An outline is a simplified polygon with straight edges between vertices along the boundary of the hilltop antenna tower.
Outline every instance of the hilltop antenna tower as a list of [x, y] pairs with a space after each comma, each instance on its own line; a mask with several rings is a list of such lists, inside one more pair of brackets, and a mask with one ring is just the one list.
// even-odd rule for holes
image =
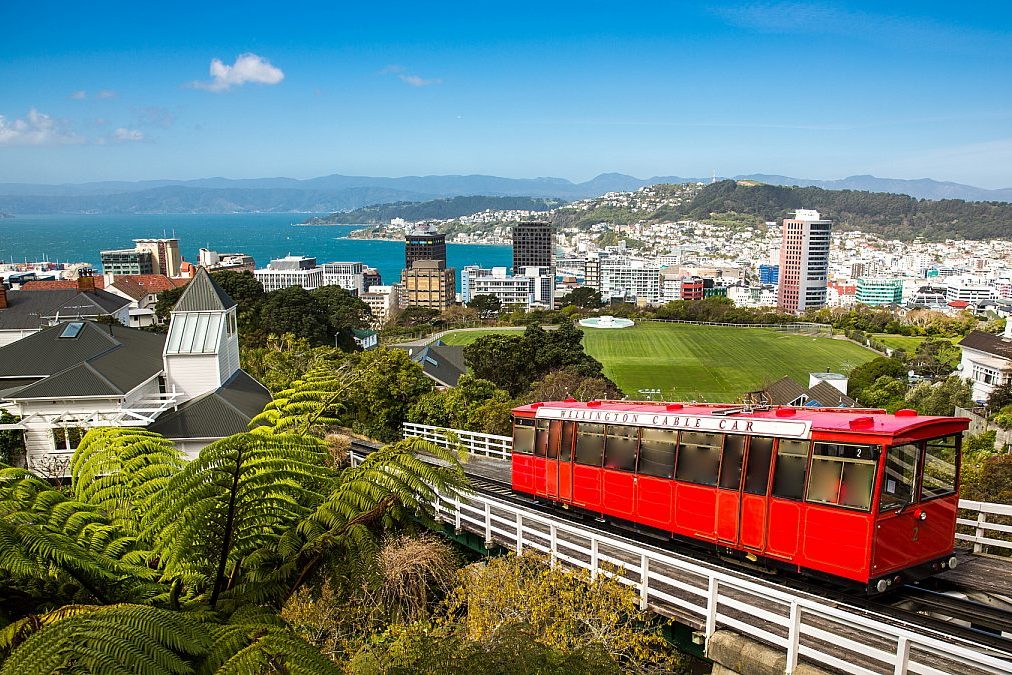
[[714, 169], [712, 173], [711, 184], [713, 184], [717, 182], [716, 169]]

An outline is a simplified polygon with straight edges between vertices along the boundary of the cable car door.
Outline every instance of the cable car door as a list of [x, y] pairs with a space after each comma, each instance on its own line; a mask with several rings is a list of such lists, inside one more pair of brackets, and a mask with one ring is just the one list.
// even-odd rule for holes
[[773, 452], [773, 438], [752, 436], [749, 440], [745, 463], [745, 475], [742, 482], [741, 513], [739, 528], [739, 542], [741, 546], [761, 552], [765, 549], [767, 524], [769, 479]]
[[563, 501], [571, 501], [573, 490], [573, 454], [576, 432], [576, 422], [562, 422], [561, 441], [558, 456], [558, 498]]
[[551, 420], [549, 426], [549, 439], [548, 450], [545, 465], [545, 475], [546, 495], [550, 497], [559, 498], [559, 452], [561, 443], [562, 429], [562, 420]]

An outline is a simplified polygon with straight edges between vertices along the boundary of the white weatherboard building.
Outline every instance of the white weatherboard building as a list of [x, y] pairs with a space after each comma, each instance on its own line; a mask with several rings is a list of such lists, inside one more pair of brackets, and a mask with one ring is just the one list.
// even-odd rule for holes
[[1012, 320], [1009, 320], [1004, 335], [996, 335], [979, 331], [972, 331], [959, 342], [962, 353], [958, 369], [960, 377], [972, 379], [972, 399], [985, 404], [995, 388], [1012, 378]]
[[23, 430], [27, 451], [22, 464], [46, 476], [66, 475], [69, 458], [83, 433], [95, 426], [143, 427], [168, 437], [191, 458], [208, 443], [245, 430], [251, 418], [260, 412], [270, 399], [269, 391], [240, 369], [235, 304], [201, 267], [172, 311], [168, 335], [80, 320], [61, 322], [0, 349], [0, 407], [20, 419], [16, 422], [0, 425], [0, 429]]

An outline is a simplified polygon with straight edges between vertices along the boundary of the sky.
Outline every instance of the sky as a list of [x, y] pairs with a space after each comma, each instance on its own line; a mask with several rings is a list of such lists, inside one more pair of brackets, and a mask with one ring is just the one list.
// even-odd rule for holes
[[171, 178], [363, 175], [485, 174], [516, 177], [556, 176], [582, 182], [602, 172], [691, 177], [764, 173], [825, 180], [866, 173], [885, 177], [951, 180], [989, 188], [1012, 187], [1012, 2], [857, 2], [501, 2], [240, 3], [83, 3], [6, 0], [0, 7], [0, 182], [50, 183]]

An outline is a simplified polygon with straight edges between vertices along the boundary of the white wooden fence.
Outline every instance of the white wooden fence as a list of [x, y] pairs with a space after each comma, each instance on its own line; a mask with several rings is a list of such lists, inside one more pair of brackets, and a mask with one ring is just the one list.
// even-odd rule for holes
[[[988, 533], [1000, 533], [1012, 535], [1012, 526], [988, 521], [988, 516], [1012, 516], [1012, 505], [996, 504], [962, 499], [959, 503], [960, 510], [972, 517], [957, 519], [958, 526], [973, 528], [973, 533], [956, 532], [956, 540], [972, 543], [974, 553], [999, 552], [1007, 555], [1012, 549], [1012, 536], [1007, 539], [996, 539]], [[436, 426], [408, 423], [403, 423], [403, 437], [417, 436], [446, 448], [461, 444], [472, 453], [500, 459], [508, 459], [512, 450], [512, 437], [443, 428]], [[456, 436], [456, 443], [451, 439]]]
[[[501, 459], [508, 459], [512, 451], [512, 437], [460, 430], [428, 425], [405, 422], [403, 426], [403, 438], [418, 437], [444, 447], [453, 447], [457, 445], [462, 445], [471, 453]], [[456, 436], [456, 443], [452, 438]]]
[[972, 543], [974, 553], [984, 553], [991, 549], [999, 548], [1007, 551], [1012, 550], [1012, 537], [1005, 539], [996, 539], [988, 534], [995, 533], [1012, 534], [1012, 525], [993, 522], [988, 522], [988, 516], [1012, 516], [1012, 505], [998, 504], [960, 499], [959, 506], [961, 511], [969, 512], [975, 518], [957, 518], [957, 525], [972, 528], [973, 534], [957, 533], [955, 539]]
[[832, 602], [621, 537], [607, 534], [489, 495], [476, 493], [457, 497], [438, 497], [435, 516], [459, 530], [480, 534], [488, 545], [501, 544], [521, 555], [526, 551], [539, 551], [553, 564], [586, 570], [592, 576], [610, 574], [638, 591], [641, 606], [698, 626], [707, 643], [718, 629], [729, 629], [785, 651], [787, 675], [794, 672], [802, 659], [820, 666], [869, 675], [886, 672], [938, 675], [951, 672], [1012, 673], [1012, 654], [1005, 654], [922, 627]]

